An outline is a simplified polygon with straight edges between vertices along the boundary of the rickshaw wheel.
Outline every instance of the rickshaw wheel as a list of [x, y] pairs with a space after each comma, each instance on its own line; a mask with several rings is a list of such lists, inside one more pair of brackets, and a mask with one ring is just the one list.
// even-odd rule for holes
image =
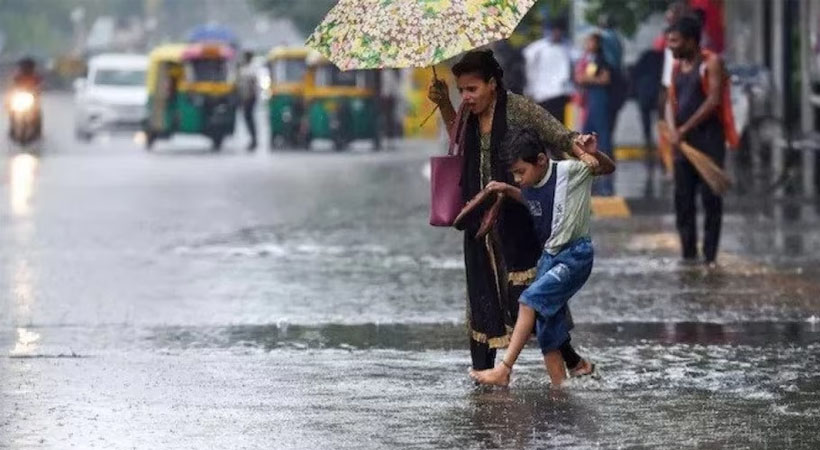
[[342, 152], [347, 150], [349, 145], [350, 144], [346, 141], [342, 139], [335, 139], [333, 143], [334, 143], [334, 149], [338, 152]]
[[152, 151], [154, 144], [156, 140], [156, 135], [152, 133], [148, 132], [147, 134], [146, 132], [146, 142], [145, 140], [146, 146], [146, 151]]
[[285, 141], [283, 137], [272, 133], [270, 137], [270, 141], [269, 146], [270, 151], [273, 151], [281, 149], [284, 147]]
[[221, 151], [222, 148], [223, 136], [213, 136], [211, 137], [212, 143], [212, 151], [217, 152]]
[[313, 138], [310, 134], [306, 134], [303, 138], [299, 139], [297, 139], [296, 147], [301, 150], [308, 151], [312, 150], [311, 149], [311, 143], [313, 139]]

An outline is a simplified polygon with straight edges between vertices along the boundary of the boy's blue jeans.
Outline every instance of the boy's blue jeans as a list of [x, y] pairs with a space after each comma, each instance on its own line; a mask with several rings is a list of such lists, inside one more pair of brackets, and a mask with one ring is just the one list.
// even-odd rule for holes
[[535, 332], [543, 354], [558, 349], [569, 337], [569, 331], [574, 328], [567, 304], [569, 299], [585, 284], [592, 270], [594, 253], [591, 240], [587, 237], [578, 239], [566, 245], [558, 254], [554, 255], [544, 252], [538, 264], [536, 279], [521, 295], [519, 302], [534, 309], [536, 313]]

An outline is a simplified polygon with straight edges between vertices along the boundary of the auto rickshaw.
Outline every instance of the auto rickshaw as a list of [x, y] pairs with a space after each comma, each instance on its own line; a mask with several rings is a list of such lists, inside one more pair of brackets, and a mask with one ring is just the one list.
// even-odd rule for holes
[[171, 137], [174, 133], [201, 134], [211, 139], [213, 151], [219, 151], [224, 138], [234, 133], [237, 102], [236, 96], [234, 50], [225, 44], [216, 43], [174, 44], [160, 46], [150, 53], [147, 78], [148, 98], [148, 117], [144, 127], [147, 149], [151, 149], [156, 139]]
[[305, 141], [300, 129], [304, 113], [305, 80], [307, 68], [306, 59], [310, 51], [305, 48], [297, 48], [279, 47], [272, 49], [268, 56], [268, 67], [270, 71], [269, 108], [270, 138], [271, 149], [287, 146], [293, 147], [306, 145]]
[[378, 72], [371, 70], [342, 71], [317, 52], [311, 52], [307, 59], [308, 67], [305, 96], [306, 114], [304, 128], [306, 143], [310, 144], [312, 139], [331, 139], [337, 151], [346, 150], [352, 141], [360, 139], [371, 139], [377, 151], [381, 147], [377, 83]]

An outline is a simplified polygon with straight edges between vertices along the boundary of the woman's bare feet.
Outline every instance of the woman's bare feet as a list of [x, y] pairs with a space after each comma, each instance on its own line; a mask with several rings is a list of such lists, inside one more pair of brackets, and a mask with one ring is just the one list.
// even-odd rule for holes
[[491, 369], [478, 371], [471, 369], [469, 373], [471, 378], [480, 384], [502, 386], [509, 386], [511, 370], [503, 364], [500, 364]]
[[570, 377], [578, 377], [590, 375], [594, 374], [595, 367], [596, 366], [586, 359], [582, 359], [575, 368], [569, 370]]

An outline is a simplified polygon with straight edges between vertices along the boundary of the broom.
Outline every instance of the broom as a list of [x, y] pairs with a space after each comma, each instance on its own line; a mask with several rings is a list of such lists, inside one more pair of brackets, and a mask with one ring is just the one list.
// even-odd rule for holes
[[[681, 152], [694, 167], [704, 181], [712, 190], [716, 194], [722, 196], [728, 191], [732, 183], [730, 178], [709, 156], [685, 142], [681, 142], [680, 147]], [[662, 134], [665, 139], [668, 139], [668, 125], [662, 121], [660, 124]], [[671, 151], [669, 160], [671, 160]]]
[[673, 154], [671, 146], [668, 141], [666, 135], [666, 124], [661, 121], [658, 124], [658, 136], [659, 134], [658, 151], [659, 157], [667, 174], [673, 174]]

